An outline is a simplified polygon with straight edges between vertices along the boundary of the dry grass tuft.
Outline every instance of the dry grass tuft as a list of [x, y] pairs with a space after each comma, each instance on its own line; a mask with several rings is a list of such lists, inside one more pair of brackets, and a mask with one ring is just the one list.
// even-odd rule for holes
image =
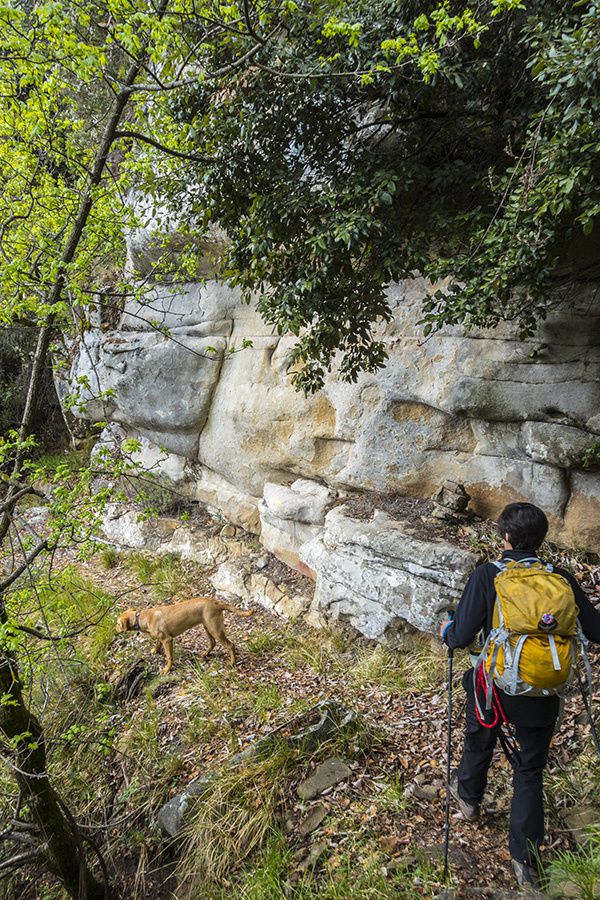
[[184, 845], [178, 869], [179, 885], [178, 896], [183, 900], [189, 900], [202, 896], [203, 887], [207, 882], [219, 883], [265, 842], [273, 829], [277, 812], [285, 800], [291, 779], [299, 764], [299, 754], [283, 742], [272, 747], [264, 757], [251, 759], [241, 768], [225, 769], [213, 782], [199, 801], [184, 834]]

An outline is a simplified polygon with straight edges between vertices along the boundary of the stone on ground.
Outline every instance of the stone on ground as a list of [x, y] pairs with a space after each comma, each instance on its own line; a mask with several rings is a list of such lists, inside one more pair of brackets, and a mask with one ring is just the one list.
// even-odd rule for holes
[[297, 832], [300, 837], [305, 837], [316, 829], [322, 823], [329, 813], [330, 807], [324, 803], [319, 803], [311, 808], [307, 815], [298, 823]]
[[588, 843], [591, 831], [597, 831], [600, 827], [600, 809], [591, 805], [586, 806], [572, 807], [564, 811], [563, 818], [565, 824], [570, 831], [574, 840], [580, 845], [584, 845]]
[[296, 790], [301, 799], [306, 800], [312, 800], [321, 794], [326, 790], [345, 780], [350, 776], [351, 772], [350, 768], [338, 757], [330, 757], [317, 767], [313, 774], [300, 784]]

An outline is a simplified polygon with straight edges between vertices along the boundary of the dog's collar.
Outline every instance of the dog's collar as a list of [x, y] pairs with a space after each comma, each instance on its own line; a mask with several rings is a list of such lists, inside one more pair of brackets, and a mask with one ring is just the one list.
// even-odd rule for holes
[[137, 610], [136, 609], [135, 615], [135, 619], [134, 626], [133, 630], [140, 631], [139, 611]]

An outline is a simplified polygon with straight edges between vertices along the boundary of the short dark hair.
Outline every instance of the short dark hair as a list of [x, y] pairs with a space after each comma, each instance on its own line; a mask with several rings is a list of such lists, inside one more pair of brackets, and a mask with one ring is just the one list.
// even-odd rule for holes
[[507, 535], [510, 543], [515, 550], [537, 550], [543, 541], [548, 531], [548, 520], [543, 511], [531, 503], [511, 503], [505, 507], [500, 515], [497, 523], [500, 534], [503, 538]]

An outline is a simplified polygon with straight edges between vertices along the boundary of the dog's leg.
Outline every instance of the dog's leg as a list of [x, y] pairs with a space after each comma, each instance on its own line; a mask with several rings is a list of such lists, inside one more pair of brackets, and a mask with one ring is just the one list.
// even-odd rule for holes
[[236, 658], [235, 646], [229, 639], [226, 634], [222, 616], [221, 613], [211, 624], [213, 636], [228, 649], [230, 658], [230, 664], [235, 666]]
[[236, 664], [236, 651], [235, 646], [232, 642], [227, 639], [224, 643], [227, 647], [229, 651], [230, 659], [230, 665], [235, 666]]
[[216, 643], [215, 639], [209, 630], [207, 626], [203, 623], [207, 634], [209, 645], [207, 649], [203, 652], [200, 655], [202, 659], [206, 659], [214, 648]]
[[173, 665], [173, 638], [166, 638], [162, 640], [162, 645], [165, 653], [166, 661], [164, 666], [161, 670], [161, 674], [165, 675], [169, 673]]
[[162, 643], [160, 639], [157, 639], [154, 647], [150, 652], [153, 654], [159, 654], [163, 648], [163, 647]]

